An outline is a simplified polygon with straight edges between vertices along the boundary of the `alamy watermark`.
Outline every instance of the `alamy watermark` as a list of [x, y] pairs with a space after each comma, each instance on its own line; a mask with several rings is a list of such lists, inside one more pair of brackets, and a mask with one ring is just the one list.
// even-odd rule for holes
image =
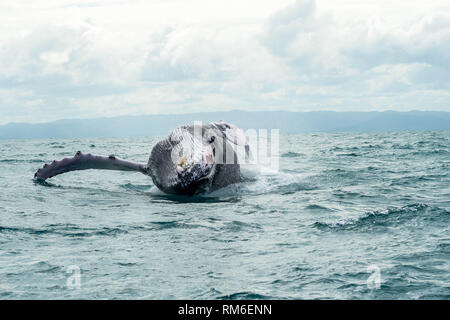
[[[182, 166], [191, 161], [197, 162], [204, 161], [217, 164], [233, 164], [237, 163], [242, 164], [257, 165], [262, 167], [269, 168], [273, 171], [279, 172], [279, 129], [251, 129], [243, 130], [225, 122], [219, 122], [204, 126], [201, 121], [195, 121], [193, 128], [193, 135], [187, 135], [181, 130], [175, 130], [170, 135], [170, 140], [174, 143], [174, 147], [171, 152], [171, 157], [174, 163], [178, 163]], [[176, 148], [179, 143], [182, 147]]]
[[367, 280], [366, 283], [368, 288], [371, 289], [380, 289], [381, 285], [381, 270], [377, 265], [373, 264], [367, 267], [367, 272], [371, 274]]
[[67, 267], [66, 273], [71, 275], [66, 279], [66, 284], [69, 289], [80, 289], [81, 287], [81, 271], [79, 266], [75, 265], [71, 265]]

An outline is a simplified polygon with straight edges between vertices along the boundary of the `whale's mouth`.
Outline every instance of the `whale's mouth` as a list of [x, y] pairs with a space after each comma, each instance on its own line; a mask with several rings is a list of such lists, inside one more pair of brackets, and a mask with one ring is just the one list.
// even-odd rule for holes
[[175, 169], [176, 172], [179, 177], [181, 176], [191, 175], [199, 177], [202, 176], [206, 176], [210, 175], [215, 163], [214, 154], [214, 148], [205, 148], [201, 154], [197, 158], [196, 156], [197, 162], [193, 156], [189, 159], [185, 156], [181, 156], [178, 160]]
[[205, 160], [200, 163], [185, 163], [184, 161], [180, 161], [175, 170], [179, 178], [191, 181], [203, 179], [209, 177], [213, 171], [215, 163], [213, 160]]
[[184, 168], [181, 170], [177, 170], [178, 177], [186, 180], [187, 179], [191, 181], [198, 180], [205, 178], [206, 178], [210, 175], [212, 171], [213, 165], [210, 165], [202, 163], [203, 164], [195, 164], [186, 168]]
[[[198, 136], [188, 128], [180, 128], [171, 133], [169, 138], [166, 144], [162, 143], [153, 148], [151, 158], [152, 159], [151, 167], [154, 168], [152, 177], [155, 184], [165, 192], [179, 194], [188, 194], [200, 192], [207, 192], [209, 188], [213, 183], [216, 170], [216, 164], [221, 164], [216, 158], [216, 149], [215, 137], [203, 132], [203, 135]], [[166, 161], [162, 160], [163, 157]], [[158, 159], [157, 163], [155, 159]]]
[[196, 157], [189, 158], [189, 160], [185, 157], [181, 157], [179, 158], [175, 169], [177, 177], [177, 189], [181, 189], [185, 193], [192, 189], [192, 192], [202, 192], [200, 191], [208, 187], [208, 182], [210, 181], [215, 169], [215, 161], [212, 148], [206, 148], [202, 150], [201, 156], [199, 153]]

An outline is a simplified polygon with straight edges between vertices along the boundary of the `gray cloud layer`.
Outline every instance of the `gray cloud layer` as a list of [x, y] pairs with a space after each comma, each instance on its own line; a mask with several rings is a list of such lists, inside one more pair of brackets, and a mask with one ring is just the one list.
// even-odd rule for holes
[[[202, 20], [158, 20], [158, 3], [150, 7], [144, 3], [99, 4], [91, 7], [88, 0], [82, 8], [61, 7], [51, 2], [45, 7], [7, 6], [1, 10], [5, 23], [0, 28], [0, 123], [15, 121], [45, 121], [71, 117], [90, 117], [126, 114], [195, 112], [201, 111], [282, 109], [296, 111], [325, 109], [340, 110], [450, 110], [450, 15], [448, 11], [416, 12], [407, 19], [385, 18], [382, 12], [357, 16], [344, 16], [313, 1], [298, 1], [276, 11], [268, 17], [230, 19], [226, 12], [218, 21]], [[25, 23], [35, 13], [43, 18]], [[150, 13], [150, 17], [137, 15], [138, 10]], [[171, 3], [172, 15], [179, 4]]]

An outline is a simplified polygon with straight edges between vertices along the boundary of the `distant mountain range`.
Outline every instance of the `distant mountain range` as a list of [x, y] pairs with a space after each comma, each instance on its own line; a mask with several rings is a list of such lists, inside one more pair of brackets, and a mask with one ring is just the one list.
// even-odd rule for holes
[[110, 118], [58, 120], [53, 122], [36, 124], [24, 123], [11, 123], [0, 127], [0, 139], [33, 138], [75, 138], [98, 137], [123, 137], [165, 135], [172, 129], [183, 124], [191, 124], [195, 121], [208, 122], [222, 120], [231, 122], [244, 129], [271, 129], [275, 128], [280, 129], [280, 133], [327, 132], [355, 132], [378, 131], [406, 131], [429, 130], [450, 130], [450, 112], [419, 111], [401, 112], [388, 111], [382, 112], [338, 112], [328, 111], [306, 112], [265, 111], [255, 112], [231, 111], [229, 112], [213, 112], [167, 115], [121, 116]]

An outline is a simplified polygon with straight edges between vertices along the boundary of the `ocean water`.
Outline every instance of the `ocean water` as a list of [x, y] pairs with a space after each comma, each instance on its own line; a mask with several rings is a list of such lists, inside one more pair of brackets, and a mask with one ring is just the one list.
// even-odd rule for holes
[[157, 138], [25, 140], [0, 140], [0, 299], [228, 299], [450, 299], [450, 132], [442, 132], [349, 133], [282, 135], [280, 139], [280, 173], [261, 173], [245, 169], [246, 181], [208, 195], [188, 198], [165, 195], [154, 187], [150, 178], [138, 173], [103, 171], [78, 171], [55, 177], [46, 184], [32, 182], [33, 174], [43, 163], [73, 155], [77, 150], [106, 155], [112, 154], [131, 160], [145, 162]]

